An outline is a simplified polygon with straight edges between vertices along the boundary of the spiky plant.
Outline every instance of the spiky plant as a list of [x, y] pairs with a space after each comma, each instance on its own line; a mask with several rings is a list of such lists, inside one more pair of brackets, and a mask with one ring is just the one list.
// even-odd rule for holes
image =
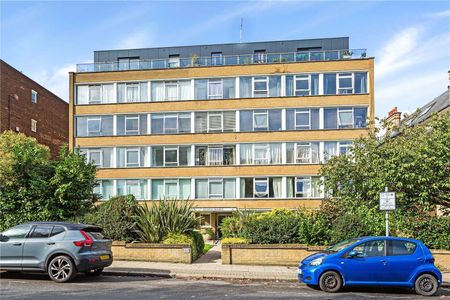
[[190, 233], [199, 227], [199, 218], [195, 216], [192, 202], [186, 200], [168, 199], [165, 198], [155, 202], [150, 205], [147, 203], [139, 208], [136, 215], [136, 231], [139, 236], [141, 241], [146, 242], [155, 243], [160, 242], [168, 233]]

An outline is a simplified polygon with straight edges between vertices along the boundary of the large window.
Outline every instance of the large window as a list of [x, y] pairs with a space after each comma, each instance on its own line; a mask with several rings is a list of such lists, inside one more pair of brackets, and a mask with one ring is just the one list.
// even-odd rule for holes
[[259, 164], [281, 164], [282, 160], [282, 150], [281, 143], [271, 143], [269, 144], [240, 144], [240, 164], [246, 165]]
[[352, 142], [350, 141], [341, 141], [337, 142], [324, 142], [324, 160], [325, 162], [335, 156], [340, 155], [348, 154], [352, 146]]
[[286, 143], [286, 163], [303, 164], [315, 164], [319, 163], [319, 142], [303, 142], [299, 143]]
[[139, 115], [117, 115], [117, 135], [143, 135], [147, 134], [147, 115], [145, 114]]
[[77, 116], [76, 119], [76, 133], [78, 137], [97, 136], [113, 136], [113, 116]]
[[80, 151], [81, 153], [85, 154], [88, 161], [93, 163], [96, 167], [101, 168], [109, 168], [113, 167], [113, 161], [112, 163], [113, 154], [112, 156], [113, 150], [113, 148], [81, 148]]
[[320, 192], [320, 177], [287, 177], [287, 194], [288, 198], [317, 198], [321, 197]]
[[148, 102], [148, 82], [134, 82], [132, 83], [121, 83], [117, 84], [117, 102], [121, 103], [134, 102]]
[[140, 200], [144, 200], [147, 199], [147, 180], [131, 179], [127, 179], [125, 180], [117, 180], [117, 194], [120, 195], [129, 195], [129, 194], [133, 195], [136, 199]]
[[122, 168], [132, 168], [143, 167], [148, 166], [148, 154], [147, 147], [122, 147], [117, 149], [117, 167]]
[[324, 129], [359, 128], [366, 128], [367, 108], [341, 107], [339, 108], [324, 108]]
[[257, 177], [255, 178], [240, 178], [240, 192], [241, 198], [282, 198], [282, 177]]
[[195, 113], [195, 133], [204, 132], [228, 132], [236, 130], [236, 111], [225, 111], [223, 112], [199, 112]]
[[76, 103], [81, 105], [84, 104], [94, 104], [111, 103], [115, 102], [115, 98], [114, 85], [112, 84], [99, 84], [95, 85], [77, 85], [77, 92], [76, 97], [77, 99]]
[[94, 189], [94, 193], [98, 194], [99, 195], [101, 200], [108, 200], [114, 196], [114, 185], [113, 180], [99, 180], [98, 184]]
[[251, 110], [247, 111], [240, 111], [240, 131], [276, 131], [281, 130], [281, 110], [256, 110], [254, 111]]
[[191, 80], [181, 80], [177, 81], [151, 81], [151, 101], [166, 101], [187, 100], [192, 100], [191, 89]]
[[286, 109], [286, 130], [312, 130], [319, 129], [319, 109]]
[[236, 98], [235, 82], [236, 82], [235, 78], [213, 78], [209, 79], [195, 79], [195, 90], [194, 95], [195, 100], [218, 99], [223, 99]]
[[277, 97], [281, 96], [281, 76], [256, 76], [254, 77], [240, 77], [240, 98], [265, 97]]
[[152, 166], [158, 167], [179, 166], [187, 166], [191, 165], [191, 146], [152, 146]]
[[367, 93], [367, 72], [346, 72], [344, 73], [328, 73], [324, 74], [324, 95], [345, 94], [356, 94]]
[[302, 75], [286, 76], [286, 96], [300, 96], [319, 95], [319, 74], [300, 74]]
[[195, 199], [221, 199], [226, 198], [231, 199], [236, 197], [236, 179], [232, 178], [211, 178], [207, 179], [195, 179]]
[[191, 184], [191, 179], [154, 179], [150, 182], [152, 182], [152, 200], [167, 199], [186, 199], [190, 198]]
[[233, 165], [235, 157], [235, 147], [232, 145], [211, 145], [207, 146], [195, 146], [195, 161], [196, 165]]
[[165, 114], [151, 114], [151, 134], [166, 134], [187, 133], [191, 133], [191, 113], [169, 113]]

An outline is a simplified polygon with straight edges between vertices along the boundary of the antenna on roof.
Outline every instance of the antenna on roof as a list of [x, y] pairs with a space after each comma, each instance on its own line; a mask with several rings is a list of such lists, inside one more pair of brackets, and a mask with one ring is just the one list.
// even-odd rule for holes
[[243, 24], [243, 19], [241, 16], [240, 31], [240, 43], [242, 43], [242, 38]]

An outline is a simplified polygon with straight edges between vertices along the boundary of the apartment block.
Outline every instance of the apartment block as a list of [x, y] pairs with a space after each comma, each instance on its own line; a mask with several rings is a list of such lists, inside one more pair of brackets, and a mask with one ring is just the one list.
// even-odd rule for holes
[[36, 138], [38, 142], [49, 147], [53, 158], [57, 156], [62, 146], [68, 144], [69, 136], [69, 104], [51, 92], [4, 61], [0, 59], [0, 132], [11, 130], [17, 132], [21, 132], [28, 136]]
[[345, 37], [317, 39], [119, 50], [94, 51], [94, 63], [77, 65], [77, 72], [70, 74], [70, 147], [80, 150], [97, 165], [100, 185], [96, 190], [104, 200], [116, 195], [132, 194], [140, 201], [153, 201], [163, 198], [191, 199], [202, 216], [202, 226], [218, 229], [223, 218], [238, 209], [267, 210], [278, 208], [319, 207], [324, 197], [319, 171], [323, 162], [335, 155], [345, 153], [350, 149], [353, 140], [368, 133], [368, 123], [374, 119], [373, 58], [367, 57], [365, 49], [349, 50], [349, 39]]

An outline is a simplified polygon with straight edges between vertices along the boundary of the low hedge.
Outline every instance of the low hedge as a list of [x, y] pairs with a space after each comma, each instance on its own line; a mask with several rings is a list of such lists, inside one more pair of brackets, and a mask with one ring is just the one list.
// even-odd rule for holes
[[223, 238], [221, 241], [222, 244], [249, 244], [249, 241], [243, 238], [232, 237], [230, 238]]
[[204, 242], [202, 235], [198, 231], [194, 231], [188, 234], [174, 233], [170, 233], [162, 240], [162, 244], [174, 245], [181, 244], [187, 244], [191, 246], [192, 252], [192, 259], [195, 260], [203, 254]]

